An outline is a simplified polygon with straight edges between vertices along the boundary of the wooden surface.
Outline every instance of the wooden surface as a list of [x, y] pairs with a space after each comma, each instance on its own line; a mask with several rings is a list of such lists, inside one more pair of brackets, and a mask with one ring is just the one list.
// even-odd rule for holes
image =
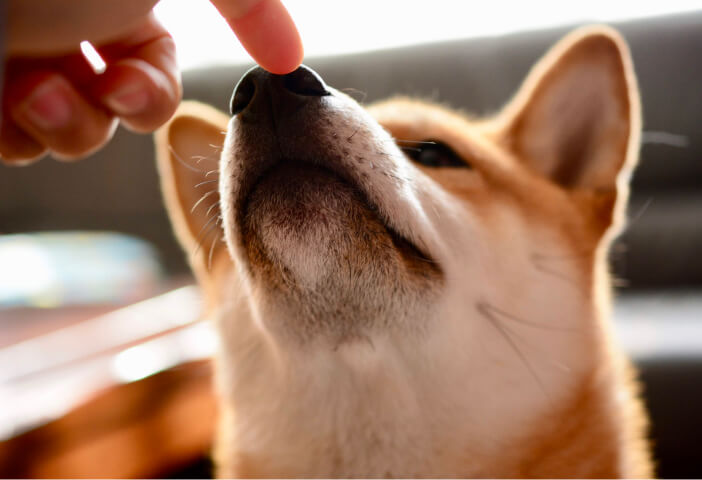
[[71, 478], [80, 477], [109, 478], [160, 477], [191, 463], [208, 454], [214, 430], [215, 404], [211, 387], [209, 362], [204, 360], [181, 365], [135, 382], [110, 388], [57, 420], [0, 443], [0, 476], [19, 478]]
[[33, 478], [82, 477], [111, 478], [167, 476], [208, 455], [214, 431], [216, 408], [212, 389], [210, 356], [215, 346], [209, 325], [197, 321], [199, 296], [193, 287], [186, 287], [141, 303], [77, 323], [72, 322], [65, 328], [0, 348], [0, 402], [3, 406], [0, 419], [0, 477]]

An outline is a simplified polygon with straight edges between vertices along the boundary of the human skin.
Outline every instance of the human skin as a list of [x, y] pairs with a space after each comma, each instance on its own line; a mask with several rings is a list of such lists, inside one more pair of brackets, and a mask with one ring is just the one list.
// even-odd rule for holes
[[[101, 148], [111, 137], [118, 119], [128, 128], [137, 132], [150, 132], [162, 125], [174, 112], [181, 98], [180, 72], [175, 60], [175, 46], [170, 35], [151, 13], [157, 0], [8, 0], [5, 74], [0, 123], [0, 158], [10, 164], [26, 164], [50, 151], [56, 158], [67, 159], [81, 158]], [[300, 65], [303, 53], [300, 37], [289, 15], [279, 0], [212, 0], [246, 49], [261, 66], [274, 73], [288, 73]], [[88, 40], [96, 47], [107, 63], [106, 71], [99, 75], [93, 72], [78, 50], [82, 40]]]

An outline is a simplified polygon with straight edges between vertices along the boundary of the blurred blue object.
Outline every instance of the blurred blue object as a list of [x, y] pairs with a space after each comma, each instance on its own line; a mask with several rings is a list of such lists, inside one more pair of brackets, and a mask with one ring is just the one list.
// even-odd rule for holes
[[106, 232], [51, 232], [4, 235], [0, 237], [0, 308], [19, 307], [49, 308], [72, 305], [107, 304], [123, 304], [132, 302], [156, 291], [162, 279], [162, 271], [155, 248], [143, 240], [123, 234]]

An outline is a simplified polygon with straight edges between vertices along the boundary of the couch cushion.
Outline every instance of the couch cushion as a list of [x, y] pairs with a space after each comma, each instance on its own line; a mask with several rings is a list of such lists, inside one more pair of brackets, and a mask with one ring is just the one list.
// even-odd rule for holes
[[[640, 164], [634, 176], [630, 212], [633, 220], [614, 251], [615, 273], [629, 288], [695, 285], [702, 285], [702, 255], [697, 255], [697, 246], [702, 244], [702, 138], [699, 121], [702, 110], [702, 63], [699, 58], [702, 47], [702, 12], [614, 24], [630, 43], [642, 95], [645, 134]], [[517, 89], [532, 65], [546, 50], [572, 28], [563, 28], [488, 38], [463, 40], [334, 57], [309, 59], [308, 64], [320, 73], [327, 83], [366, 103], [398, 94], [413, 95], [432, 99], [478, 114], [488, 114], [500, 108]], [[189, 72], [185, 77], [185, 95], [217, 106], [225, 111], [233, 87], [247, 66], [214, 68]]]
[[[639, 217], [623, 238], [628, 251], [617, 257], [617, 275], [624, 278], [632, 288], [702, 284], [702, 261], [695, 246], [702, 244], [697, 218], [701, 218], [702, 172], [702, 130], [698, 129], [702, 100], [698, 87], [702, 82], [702, 64], [698, 58], [702, 47], [702, 12], [615, 24], [630, 42], [640, 82], [648, 141], [670, 141], [674, 144], [648, 143], [643, 146], [641, 165], [634, 178], [632, 213]], [[173, 238], [161, 201], [151, 138], [119, 131], [114, 140], [90, 160], [69, 166], [53, 161], [43, 161], [32, 167], [17, 169], [0, 167], [0, 232], [59, 229], [113, 229], [142, 237], [154, 243], [162, 254], [168, 272], [180, 272], [188, 270], [181, 250]], [[432, 98], [480, 114], [492, 113], [510, 98], [534, 62], [570, 27], [489, 38], [463, 40], [336, 57], [310, 59], [308, 63], [330, 84], [367, 103], [394, 94], [409, 94]], [[185, 97], [201, 100], [226, 110], [233, 87], [248, 66], [239, 66], [190, 71], [184, 75]], [[651, 199], [652, 203], [639, 215], [640, 207]]]

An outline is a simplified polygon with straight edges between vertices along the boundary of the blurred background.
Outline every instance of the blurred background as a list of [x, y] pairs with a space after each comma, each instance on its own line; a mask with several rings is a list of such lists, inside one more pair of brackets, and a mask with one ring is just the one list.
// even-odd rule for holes
[[[394, 1], [356, 0], [352, 2], [330, 2], [324, 4], [302, 0], [288, 0], [284, 2], [293, 17], [303, 38], [307, 58], [368, 51], [447, 40], [483, 37], [568, 25], [597, 22], [610, 22], [658, 16], [673, 13], [693, 12], [702, 8], [700, 0], [641, 1], [636, 4], [598, 0], [570, 4], [566, 7], [551, 1], [516, 2], [512, 0], [495, 0], [479, 6], [453, 0], [410, 0]], [[249, 63], [250, 59], [244, 49], [233, 38], [231, 31], [212, 5], [202, 1], [161, 0], [154, 12], [174, 36], [178, 46], [179, 64], [186, 69], [223, 65]]]
[[[208, 454], [215, 415], [208, 360], [217, 343], [208, 325], [198, 322], [200, 302], [182, 250], [175, 241], [161, 201], [150, 136], [139, 136], [120, 129], [108, 147], [83, 162], [67, 164], [48, 159], [26, 168], [0, 167], [0, 405], [0, 477], [203, 477], [211, 474]], [[702, 1], [631, 2], [594, 1], [569, 4], [550, 2], [457, 2], [452, 0], [321, 2], [290, 0], [285, 3], [302, 32], [307, 62], [333, 87], [347, 90], [362, 103], [396, 94], [419, 95], [479, 114], [494, 112], [511, 97], [532, 64], [561, 36], [575, 26], [595, 22], [609, 23], [620, 29], [630, 43], [643, 97], [644, 127], [641, 164], [634, 177], [629, 226], [611, 255], [618, 286], [615, 324], [619, 336], [641, 371], [645, 398], [652, 415], [652, 436], [661, 477], [702, 477], [698, 432], [702, 425], [702, 289]], [[201, 100], [225, 110], [234, 85], [251, 62], [213, 6], [203, 0], [162, 0], [155, 12], [174, 35], [184, 73], [185, 98]]]

